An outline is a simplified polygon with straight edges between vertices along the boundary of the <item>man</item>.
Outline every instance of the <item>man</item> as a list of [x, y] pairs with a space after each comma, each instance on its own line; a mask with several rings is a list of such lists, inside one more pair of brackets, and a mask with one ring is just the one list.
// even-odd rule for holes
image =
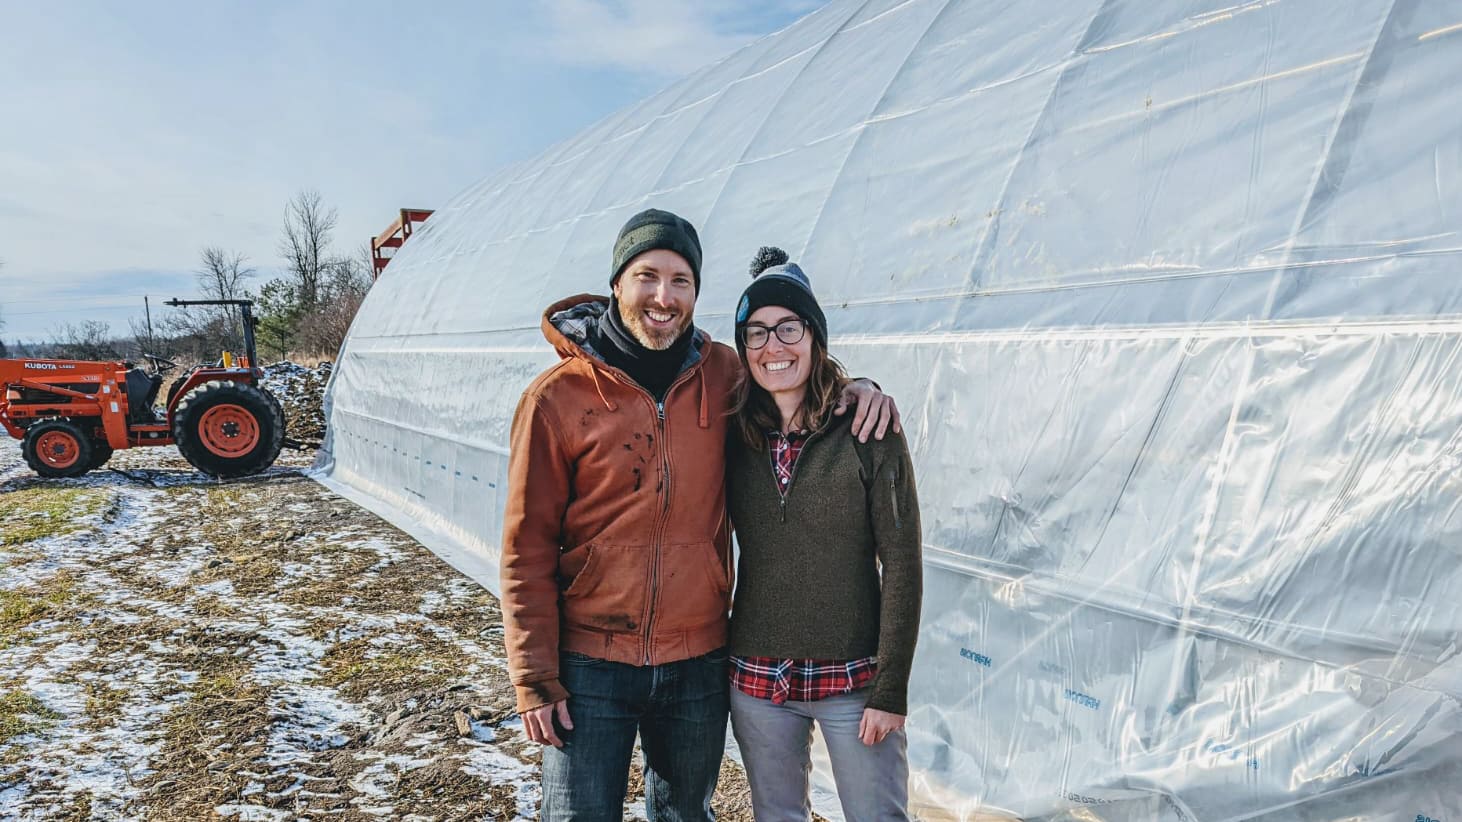
[[[621, 230], [613, 251], [610, 299], [585, 294], [559, 301], [544, 313], [543, 332], [562, 357], [526, 389], [513, 421], [501, 572], [502, 599], [510, 673], [527, 735], [544, 747], [542, 820], [619, 820], [636, 732], [644, 750], [646, 809], [650, 822], [707, 820], [724, 746], [728, 701], [725, 643], [731, 586], [730, 530], [725, 511], [724, 456], [727, 419], [740, 366], [736, 352], [693, 326], [693, 309], [700, 287], [701, 246], [693, 225], [672, 213], [651, 209], [633, 216]], [[858, 403], [853, 429], [864, 439], [898, 423], [893, 403], [863, 379], [843, 399]]]

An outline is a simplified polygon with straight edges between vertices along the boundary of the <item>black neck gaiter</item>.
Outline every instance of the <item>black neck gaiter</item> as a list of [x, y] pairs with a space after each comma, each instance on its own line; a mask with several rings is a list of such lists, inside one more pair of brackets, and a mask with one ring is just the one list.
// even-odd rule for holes
[[609, 365], [624, 371], [636, 382], [654, 396], [660, 402], [680, 372], [694, 338], [694, 330], [692, 325], [664, 351], [652, 350], [641, 344], [624, 324], [615, 298], [611, 297], [609, 307], [598, 324], [599, 352]]

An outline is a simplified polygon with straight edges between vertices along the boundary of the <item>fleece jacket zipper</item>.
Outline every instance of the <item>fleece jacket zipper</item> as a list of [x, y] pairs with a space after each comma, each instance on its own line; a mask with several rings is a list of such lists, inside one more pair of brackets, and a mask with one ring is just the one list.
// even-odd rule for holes
[[780, 519], [781, 523], [786, 523], [786, 510], [787, 500], [795, 480], [799, 468], [803, 462], [802, 457], [808, 447], [822, 434], [818, 431], [809, 436], [803, 444], [798, 456], [791, 469], [786, 487], [782, 488], [778, 481], [776, 459], [774, 454], [768, 449], [768, 457], [773, 483], [778, 489], [780, 500]]

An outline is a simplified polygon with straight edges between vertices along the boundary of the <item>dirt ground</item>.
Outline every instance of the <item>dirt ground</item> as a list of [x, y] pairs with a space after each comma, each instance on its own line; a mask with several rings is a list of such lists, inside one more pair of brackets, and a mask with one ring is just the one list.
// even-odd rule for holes
[[[242, 480], [215, 482], [193, 472], [171, 447], [120, 451], [107, 467], [75, 480], [41, 480], [27, 472], [16, 443], [0, 443], [0, 818], [30, 820], [146, 819], [151, 820], [507, 820], [536, 818], [538, 750], [521, 735], [503, 660], [502, 629], [497, 600], [402, 532], [303, 476], [313, 454], [288, 451], [268, 474]], [[715, 805], [721, 820], [751, 820], [743, 775], [728, 759]], [[634, 796], [626, 803], [625, 818], [641, 818], [642, 806]]]

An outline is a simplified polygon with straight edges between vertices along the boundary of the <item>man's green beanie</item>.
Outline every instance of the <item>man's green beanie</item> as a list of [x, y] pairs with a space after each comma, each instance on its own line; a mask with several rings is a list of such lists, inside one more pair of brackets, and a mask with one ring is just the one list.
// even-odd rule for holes
[[675, 252], [687, 261], [693, 273], [697, 295], [701, 285], [701, 247], [697, 232], [690, 222], [672, 213], [656, 209], [647, 209], [631, 217], [620, 231], [613, 252], [611, 288], [631, 260], [645, 251], [663, 249]]

